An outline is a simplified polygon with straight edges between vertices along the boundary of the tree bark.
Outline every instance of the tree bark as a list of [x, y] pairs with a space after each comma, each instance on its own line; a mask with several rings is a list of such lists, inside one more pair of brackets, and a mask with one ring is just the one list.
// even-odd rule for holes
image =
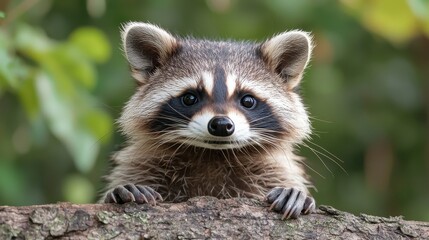
[[362, 214], [358, 216], [345, 212], [340, 211], [328, 206], [320, 206], [316, 213], [295, 219], [282, 221], [279, 214], [268, 211], [267, 204], [251, 199], [229, 199], [221, 200], [211, 197], [197, 197], [182, 203], [161, 203], [155, 206], [131, 204], [120, 205], [110, 204], [88, 204], [80, 205], [65, 203], [35, 206], [12, 207], [6, 206], [0, 207], [0, 239], [133, 239], [283, 239], [429, 239], [429, 223], [405, 220], [401, 217], [393, 217], [387, 218]]

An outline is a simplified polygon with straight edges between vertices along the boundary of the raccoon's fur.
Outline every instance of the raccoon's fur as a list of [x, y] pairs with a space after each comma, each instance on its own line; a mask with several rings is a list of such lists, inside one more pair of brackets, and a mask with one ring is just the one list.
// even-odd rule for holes
[[165, 201], [183, 201], [191, 197], [207, 195], [223, 198], [238, 197], [265, 198], [274, 210], [282, 212], [284, 218], [295, 217], [302, 213], [308, 213], [314, 210], [316, 204], [307, 189], [310, 185], [302, 165], [302, 159], [294, 154], [294, 147], [310, 135], [310, 125], [307, 113], [296, 90], [310, 57], [312, 48], [311, 38], [308, 33], [300, 31], [284, 32], [262, 43], [226, 41], [214, 41], [175, 37], [161, 28], [150, 24], [133, 22], [125, 25], [122, 34], [124, 52], [131, 67], [132, 75], [138, 82], [136, 92], [128, 102], [119, 121], [122, 131], [128, 138], [128, 146], [114, 155], [115, 168], [107, 178], [110, 183], [102, 201], [120, 203], [134, 201], [139, 203]]

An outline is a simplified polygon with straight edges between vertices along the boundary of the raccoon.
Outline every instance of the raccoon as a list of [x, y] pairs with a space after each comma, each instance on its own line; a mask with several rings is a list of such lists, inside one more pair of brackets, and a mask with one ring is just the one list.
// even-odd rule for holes
[[302, 158], [294, 154], [294, 148], [310, 135], [311, 130], [309, 118], [300, 97], [296, 91], [311, 56], [312, 42], [310, 34], [298, 30], [283, 32], [261, 43], [229, 41], [214, 41], [177, 37], [153, 24], [132, 22], [124, 25], [122, 33], [123, 49], [130, 66], [132, 75], [138, 84], [136, 91], [126, 105], [118, 122], [123, 133], [127, 138], [127, 146], [112, 156], [116, 165], [108, 177], [108, 189], [101, 200], [107, 203], [155, 203], [159, 201], [180, 202], [196, 196], [211, 196], [222, 198], [244, 197], [263, 199], [270, 204], [270, 209], [282, 213], [282, 218], [296, 218], [301, 214], [311, 213], [315, 208], [315, 199], [309, 195], [308, 187], [312, 187], [303, 168]]

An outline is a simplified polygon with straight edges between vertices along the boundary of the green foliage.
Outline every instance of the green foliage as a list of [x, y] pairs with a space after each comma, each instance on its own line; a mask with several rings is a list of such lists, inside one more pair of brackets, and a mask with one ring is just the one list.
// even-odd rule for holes
[[82, 27], [73, 32], [70, 37], [70, 42], [79, 47], [82, 53], [86, 54], [88, 58], [89, 58], [96, 62], [101, 63], [107, 61], [110, 56], [110, 45], [101, 31], [97, 29], [88, 27]]
[[73, 158], [77, 169], [82, 172], [87, 172], [91, 170], [95, 162], [101, 143], [108, 141], [112, 128], [112, 120], [108, 113], [100, 109], [94, 109], [98, 101], [89, 92], [96, 86], [97, 72], [94, 62], [101, 63], [106, 61], [110, 55], [110, 45], [106, 37], [100, 30], [89, 27], [79, 28], [72, 33], [69, 40], [58, 42], [47, 37], [42, 30], [23, 24], [14, 26], [13, 32], [0, 31], [0, 56], [2, 60], [0, 66], [0, 72], [2, 88], [16, 94], [25, 110], [29, 120], [36, 121], [40, 118], [45, 121], [50, 130], [66, 147]]
[[395, 43], [402, 43], [410, 40], [421, 32], [425, 32], [426, 35], [429, 36], [429, 1], [425, 0], [411, 0], [407, 1], [403, 0], [357, 0], [353, 1], [343, 1], [348, 8], [353, 12], [365, 27], [377, 34], [379, 34]]
[[74, 203], [87, 203], [92, 201], [94, 197], [95, 190], [93, 185], [88, 179], [83, 177], [80, 175], [69, 175], [65, 180], [63, 187], [63, 193], [66, 199]]

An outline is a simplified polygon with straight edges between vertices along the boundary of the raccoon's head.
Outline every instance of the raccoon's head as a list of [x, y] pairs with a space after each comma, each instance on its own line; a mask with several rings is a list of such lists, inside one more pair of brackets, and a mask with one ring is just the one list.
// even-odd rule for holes
[[175, 37], [157, 26], [144, 23], [130, 23], [125, 25], [122, 34], [124, 52], [131, 67], [132, 75], [137, 81], [139, 86], [137, 91], [128, 103], [119, 121], [125, 134], [135, 140], [152, 140], [160, 144], [168, 144], [177, 143], [184, 146], [192, 146], [213, 149], [230, 149], [280, 144], [280, 142], [291, 144], [299, 143], [310, 134], [310, 126], [307, 114], [299, 96], [295, 91], [301, 79], [312, 50], [311, 38], [307, 33], [300, 31], [291, 31], [282, 33], [262, 43], [223, 41], [219, 42]]

